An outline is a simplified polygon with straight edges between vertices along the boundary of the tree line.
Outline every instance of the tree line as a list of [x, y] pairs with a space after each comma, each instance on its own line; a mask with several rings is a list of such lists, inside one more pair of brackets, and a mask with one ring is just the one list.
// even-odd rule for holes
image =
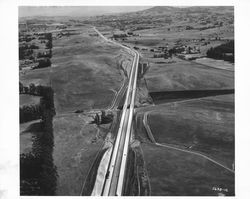
[[41, 109], [40, 102], [39, 104], [33, 105], [27, 105], [20, 107], [20, 123], [22, 123], [38, 119], [41, 119]]
[[19, 83], [19, 93], [22, 94], [28, 94], [37, 96], [41, 96], [40, 103], [37, 105], [29, 105], [20, 107], [20, 123], [31, 121], [37, 119], [47, 120], [46, 119], [46, 117], [48, 110], [53, 117], [55, 115], [54, 100], [54, 93], [52, 88], [48, 86], [44, 86], [40, 85], [36, 86], [32, 83], [28, 86], [24, 86], [20, 81]]
[[207, 57], [215, 59], [218, 59], [228, 61], [234, 63], [234, 40], [232, 40], [228, 42], [219, 46], [213, 48], [212, 46], [207, 52]]
[[[29, 128], [30, 132], [34, 133], [32, 140], [32, 151], [28, 153], [24, 153], [20, 154], [20, 195], [55, 195], [57, 183], [57, 178], [58, 176], [56, 166], [54, 165], [53, 156], [54, 139], [53, 130], [53, 118], [55, 114], [54, 101], [54, 93], [52, 88], [48, 86], [44, 86], [31, 84], [29, 86], [25, 86], [19, 81], [19, 90], [20, 94], [28, 94], [37, 96], [41, 96], [39, 105], [33, 105], [29, 107], [24, 108], [20, 110], [20, 122], [30, 120], [36, 118], [42, 119], [37, 123], [31, 124]], [[29, 116], [24, 116], [29, 112]]]
[[58, 175], [56, 166], [54, 165], [53, 156], [54, 139], [53, 130], [53, 114], [50, 110], [46, 109], [43, 113], [42, 121], [31, 125], [30, 130], [34, 133], [32, 141], [32, 151], [28, 153], [24, 153], [20, 154], [20, 195], [44, 195], [46, 196], [51, 195], [55, 195], [56, 192], [57, 180]]

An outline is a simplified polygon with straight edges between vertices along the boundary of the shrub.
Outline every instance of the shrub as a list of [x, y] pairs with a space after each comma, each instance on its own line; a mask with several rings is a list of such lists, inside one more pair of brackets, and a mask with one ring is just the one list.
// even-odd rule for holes
[[49, 67], [51, 66], [51, 62], [49, 58], [41, 58], [43, 59], [39, 59], [38, 62], [38, 66], [34, 67], [34, 69], [38, 68], [42, 68]]

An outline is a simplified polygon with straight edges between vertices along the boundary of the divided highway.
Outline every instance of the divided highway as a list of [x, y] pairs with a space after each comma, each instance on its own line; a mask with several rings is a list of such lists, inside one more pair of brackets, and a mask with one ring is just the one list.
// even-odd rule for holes
[[94, 27], [93, 27], [96, 32], [106, 41], [111, 42], [124, 48], [130, 52], [134, 57], [129, 76], [129, 81], [125, 101], [123, 106], [121, 118], [115, 142], [112, 148], [112, 153], [106, 173], [102, 190], [101, 189], [100, 195], [107, 196], [123, 196], [124, 180], [126, 173], [126, 167], [129, 145], [132, 130], [132, 126], [134, 111], [135, 100], [137, 81], [138, 70], [139, 56], [138, 52], [114, 41], [109, 40], [105, 37]]

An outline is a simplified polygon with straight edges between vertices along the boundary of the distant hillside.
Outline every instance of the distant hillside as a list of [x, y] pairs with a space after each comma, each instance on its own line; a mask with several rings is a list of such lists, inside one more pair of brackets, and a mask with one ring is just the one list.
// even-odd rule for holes
[[170, 29], [178, 32], [183, 30], [192, 29], [203, 30], [212, 29], [220, 27], [226, 27], [234, 25], [234, 7], [232, 6], [229, 7], [225, 6], [205, 6], [185, 7], [157, 6], [154, 7], [149, 8], [142, 10], [133, 12], [129, 12], [109, 15], [103, 15], [95, 16], [91, 18], [86, 20], [86, 23], [94, 24], [97, 26], [101, 26], [105, 25], [115, 28], [113, 29], [127, 30], [125, 29], [135, 30], [139, 30], [148, 29], [165, 26], [171, 26]]
[[136, 12], [136, 13], [141, 14], [143, 14], [148, 15], [146, 14], [155, 15], [168, 14], [172, 12], [178, 11], [181, 9], [177, 7], [165, 6], [156, 6], [145, 10]]
[[190, 7], [182, 8], [182, 11], [195, 12], [199, 13], [206, 12], [226, 13], [224, 12], [232, 13], [234, 11], [234, 7], [232, 6], [193, 6], [195, 7]]
[[154, 7], [140, 11], [134, 12], [135, 14], [140, 15], [153, 15], [151, 16], [158, 15], [167, 15], [175, 13], [233, 13], [234, 11], [234, 7], [232, 6], [201, 6], [185, 7], [181, 7], [163, 6], [156, 6]]
[[57, 16], [74, 17], [93, 16], [107, 14], [122, 13], [129, 12], [133, 12], [146, 9], [147, 8], [149, 8], [149, 6], [19, 6], [19, 17], [23, 17], [46, 16], [53, 17]]

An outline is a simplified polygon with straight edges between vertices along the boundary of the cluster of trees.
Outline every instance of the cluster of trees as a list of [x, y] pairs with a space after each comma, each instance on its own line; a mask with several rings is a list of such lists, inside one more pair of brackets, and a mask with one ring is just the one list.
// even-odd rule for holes
[[[56, 166], [54, 164], [52, 152], [53, 153], [54, 140], [51, 135], [53, 135], [53, 131], [49, 132], [37, 133], [33, 138], [34, 140], [32, 146], [32, 152], [26, 153], [27, 154], [22, 153], [20, 156], [20, 195], [33, 195], [48, 196], [55, 195], [56, 191], [57, 183], [57, 179], [58, 175]], [[47, 144], [46, 141], [50, 141]]]
[[37, 105], [27, 105], [20, 107], [20, 123], [22, 123], [38, 119], [42, 118], [41, 117], [41, 109], [40, 104], [35, 104]]
[[39, 49], [39, 47], [37, 45], [33, 44], [32, 44], [28, 47], [31, 49]]
[[24, 45], [19, 46], [19, 58], [20, 60], [25, 59], [34, 59], [33, 55], [32, 57], [33, 51], [33, 49], [39, 49], [39, 47], [37, 45], [33, 44], [30, 45], [26, 44]]
[[105, 111], [103, 111], [102, 109], [101, 114], [96, 113], [96, 115], [95, 115], [93, 123], [96, 123], [98, 125], [102, 124], [106, 124], [112, 122], [113, 118], [113, 114], [111, 113], [106, 114]]
[[170, 57], [169, 53], [165, 52], [163, 53], [156, 53], [152, 56], [155, 58], [160, 58], [169, 59], [167, 58], [172, 57], [172, 54]]
[[[33, 60], [33, 62], [37, 64], [36, 66], [32, 66], [32, 69], [42, 68], [49, 67], [51, 66], [51, 62], [50, 59], [52, 56], [52, 33], [44, 33], [42, 36], [43, 41], [47, 41], [45, 44], [46, 48], [50, 50], [46, 52], [38, 52], [35, 60], [34, 53], [34, 49], [39, 49], [39, 47], [37, 45], [33, 44], [26, 44], [19, 46], [19, 60], [27, 59], [32, 60]], [[29, 38], [28, 36], [27, 38]]]
[[186, 26], [186, 30], [190, 30], [195, 29], [191, 26]]
[[22, 41], [29, 42], [35, 39], [35, 37], [29, 34], [25, 35], [20, 35], [19, 33], [19, 42], [24, 42]]
[[215, 59], [218, 59], [232, 62], [233, 64], [234, 62], [234, 40], [232, 40], [228, 42], [219, 46], [210, 48], [207, 52], [207, 57]]
[[45, 57], [46, 58], [42, 58], [38, 59], [38, 65], [32, 69], [41, 68], [50, 67], [51, 66], [51, 62], [50, 59]]
[[[65, 32], [61, 32], [57, 34], [57, 37], [60, 38], [64, 36], [67, 36], [68, 37], [72, 35], [77, 35], [80, 33], [76, 32], [74, 32], [70, 31], [72, 32], [68, 31], [63, 31]], [[94, 36], [94, 35], [93, 34], [93, 36]]]
[[52, 56], [52, 51], [50, 48], [49, 52], [38, 52], [37, 57], [38, 58], [51, 58]]
[[46, 42], [46, 47], [47, 49], [51, 49], [52, 47], [52, 41], [48, 40], [47, 44]]
[[213, 25], [211, 26], [207, 26], [198, 28], [200, 31], [208, 29], [211, 29], [217, 27]]
[[39, 85], [36, 86], [34, 83], [29, 84], [29, 86], [24, 86], [20, 81], [19, 84], [19, 93], [22, 94], [28, 94], [38, 96], [42, 96], [46, 95], [47, 90], [49, 90], [52, 88], [50, 87]]
[[184, 47], [174, 47], [170, 49], [169, 50], [168, 52], [170, 57], [172, 57], [173, 54], [181, 53], [186, 50], [185, 49]]
[[26, 47], [22, 46], [20, 47], [19, 48], [19, 60], [28, 59], [26, 58], [30, 59], [34, 59], [33, 55], [32, 57], [33, 51], [33, 49], [27, 49]]
[[20, 191], [21, 195], [55, 195], [57, 183], [57, 178], [58, 176], [56, 167], [53, 161], [53, 148], [54, 144], [53, 125], [53, 118], [55, 114], [54, 101], [54, 93], [51, 87], [31, 84], [29, 86], [25, 86], [19, 81], [19, 92], [22, 94], [29, 94], [38, 96], [42, 96], [41, 97], [39, 105], [29, 106], [20, 108], [20, 122], [41, 118], [41, 122], [33, 124], [29, 127], [30, 132], [35, 132], [33, 138], [32, 151], [28, 153], [24, 153], [20, 155]]
[[36, 61], [38, 61], [38, 65], [35, 67], [34, 68], [34, 69], [38, 68], [42, 68], [49, 67], [51, 66], [51, 62], [50, 59], [52, 56], [52, 33], [44, 33], [44, 37], [47, 41], [46, 45], [45, 43], [47, 49], [50, 49], [48, 54], [47, 52], [44, 53], [40, 53], [40, 51], [37, 55], [37, 58], [40, 58]]
[[47, 39], [48, 40], [46, 44], [46, 48], [51, 49], [52, 49], [52, 33], [45, 33], [45, 39]]
[[20, 107], [20, 123], [27, 122], [32, 120], [39, 119], [46, 120], [48, 116], [52, 118], [55, 114], [54, 101], [54, 93], [52, 88], [48, 86], [44, 86], [40, 85], [36, 86], [34, 84], [30, 84], [28, 87], [24, 86], [20, 81], [19, 83], [19, 93], [22, 94], [28, 94], [37, 96], [41, 96], [40, 103], [37, 105], [32, 105]]
[[21, 195], [55, 195], [57, 184], [57, 179], [58, 175], [56, 166], [54, 165], [53, 156], [54, 137], [53, 132], [53, 114], [51, 110], [44, 108], [42, 116], [42, 121], [38, 123], [33, 124], [29, 127], [31, 132], [34, 132], [32, 147], [32, 151], [28, 153], [24, 153], [20, 155], [20, 191]]
[[182, 52], [189, 54], [191, 54], [200, 53], [200, 49], [196, 48], [198, 47], [193, 47], [187, 46], [189, 47], [185, 46], [176, 46], [168, 50], [169, 57], [172, 57], [172, 55], [177, 54], [184, 53]]
[[44, 33], [44, 38], [48, 40], [52, 41], [52, 33]]

